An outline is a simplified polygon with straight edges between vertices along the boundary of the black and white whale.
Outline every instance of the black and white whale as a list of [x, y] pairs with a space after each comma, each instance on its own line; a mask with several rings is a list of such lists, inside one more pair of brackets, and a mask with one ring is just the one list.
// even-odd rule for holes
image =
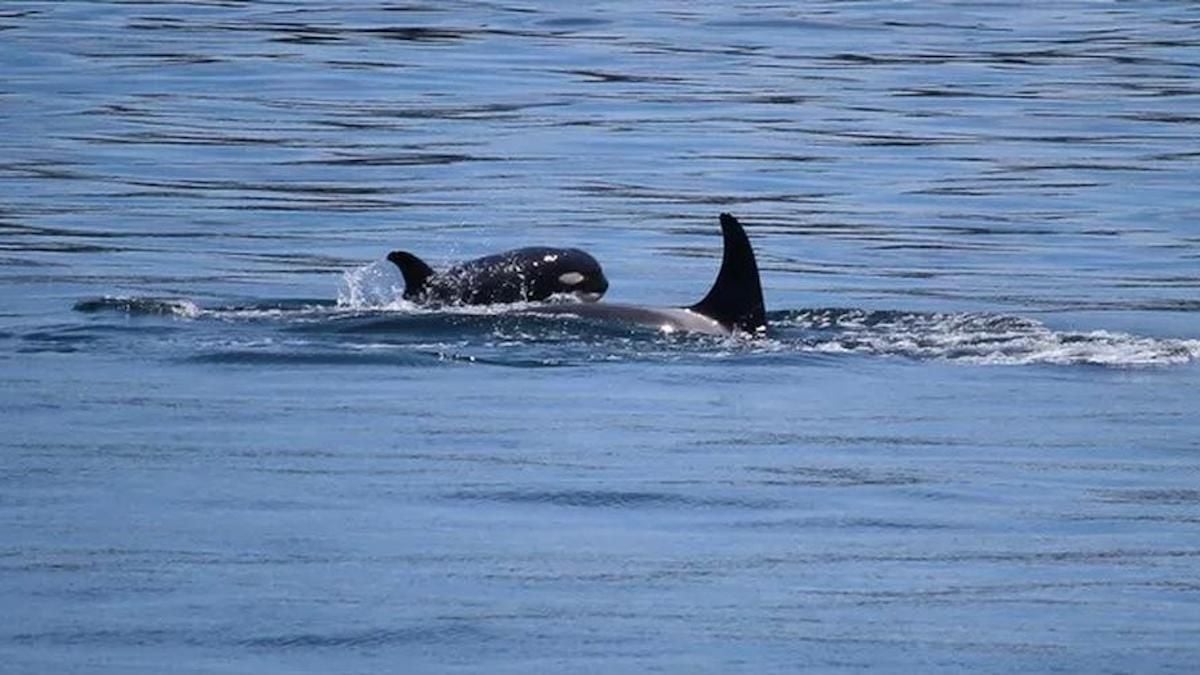
[[723, 240], [723, 254], [721, 266], [714, 284], [702, 300], [688, 307], [657, 308], [604, 302], [551, 304], [531, 308], [525, 311], [540, 314], [571, 315], [587, 319], [618, 322], [655, 328], [665, 332], [679, 331], [713, 335], [728, 335], [740, 333], [755, 335], [765, 334], [767, 327], [760, 277], [754, 253], [743, 227], [733, 215], [724, 212], [720, 217]]
[[418, 303], [437, 305], [477, 305], [544, 301], [555, 295], [569, 295], [586, 302], [598, 300], [607, 290], [608, 282], [599, 263], [589, 254], [577, 248], [526, 247], [491, 255], [460, 263], [438, 273], [422, 260], [409, 252], [396, 250], [388, 254], [387, 259], [398, 267], [405, 280], [404, 298]]

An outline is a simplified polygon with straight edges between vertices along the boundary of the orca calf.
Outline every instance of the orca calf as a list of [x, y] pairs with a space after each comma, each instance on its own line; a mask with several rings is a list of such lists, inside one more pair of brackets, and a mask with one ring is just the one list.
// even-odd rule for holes
[[575, 303], [551, 304], [527, 310], [538, 314], [573, 315], [583, 318], [626, 323], [656, 328], [665, 332], [683, 331], [712, 335], [730, 335], [736, 333], [758, 335], [766, 333], [767, 325], [760, 278], [755, 257], [747, 235], [738, 220], [727, 212], [720, 215], [724, 249], [721, 266], [714, 284], [703, 299], [690, 307], [657, 308], [601, 302], [586, 304]]
[[398, 267], [405, 280], [404, 299], [432, 305], [463, 304], [474, 305], [542, 301], [559, 294], [568, 294], [586, 302], [598, 300], [607, 290], [608, 282], [599, 263], [584, 251], [573, 248], [530, 247], [512, 250], [463, 262], [437, 274], [419, 257], [405, 251], [392, 251], [386, 258]]

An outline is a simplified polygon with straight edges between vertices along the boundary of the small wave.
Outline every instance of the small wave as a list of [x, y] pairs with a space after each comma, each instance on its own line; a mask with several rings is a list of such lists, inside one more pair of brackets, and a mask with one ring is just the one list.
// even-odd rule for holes
[[241, 641], [243, 645], [251, 647], [277, 649], [380, 647], [390, 645], [397, 645], [449, 643], [476, 643], [490, 638], [489, 634], [473, 623], [455, 620], [447, 620], [416, 626], [377, 628], [363, 628], [359, 630], [342, 632], [302, 632], [252, 637]]
[[1200, 505], [1200, 490], [1189, 488], [1168, 488], [1164, 489], [1116, 489], [1100, 491], [1098, 495], [1101, 500], [1112, 503], [1193, 506]]
[[769, 508], [775, 504], [767, 500], [715, 497], [697, 497], [667, 492], [604, 490], [567, 490], [553, 491], [531, 490], [503, 490], [494, 492], [476, 491], [463, 491], [448, 495], [450, 499], [492, 501], [522, 504], [535, 504], [582, 508], [620, 508], [671, 507], [698, 508], [709, 507], [732, 508]]
[[93, 313], [109, 311], [118, 312], [134, 315], [162, 315], [189, 318], [197, 318], [203, 313], [202, 309], [192, 301], [178, 298], [106, 296], [98, 298], [84, 299], [75, 303], [73, 310], [86, 313]]
[[345, 314], [346, 310], [339, 309], [331, 301], [318, 299], [289, 299], [210, 307], [203, 307], [191, 300], [184, 298], [104, 296], [77, 301], [72, 308], [76, 311], [86, 313], [116, 312], [134, 316], [169, 316], [192, 319], [206, 318], [243, 320], [270, 319], [302, 320], [306, 318], [325, 318], [332, 315]]
[[212, 351], [194, 355], [186, 359], [188, 362], [227, 365], [244, 365], [255, 366], [270, 365], [293, 366], [299, 365], [314, 366], [326, 365], [335, 366], [376, 366], [380, 365], [397, 366], [410, 366], [425, 365], [448, 359], [414, 352], [370, 353], [361, 352], [305, 351], [259, 351], [247, 349], [235, 349], [224, 351]]
[[803, 331], [808, 334], [796, 343], [806, 349], [826, 353], [855, 353], [987, 365], [1028, 365], [1033, 364], [1127, 366], [1151, 366], [1183, 364], [1200, 360], [1200, 340], [1190, 339], [1155, 338], [1101, 330], [1088, 332], [1056, 331], [1035, 320], [1019, 317], [978, 313], [910, 313], [848, 309], [817, 309], [780, 313], [773, 323], [785, 331]]
[[16, 634], [9, 639], [18, 644], [42, 644], [60, 647], [75, 647], [90, 645], [141, 647], [158, 646], [184, 642], [188, 638], [183, 632], [164, 628], [88, 629], [83, 628], [20, 633]]
[[795, 466], [764, 466], [748, 468], [762, 476], [753, 482], [765, 485], [831, 487], [896, 486], [914, 485], [924, 481], [919, 477], [905, 473], [857, 469], [845, 467]]

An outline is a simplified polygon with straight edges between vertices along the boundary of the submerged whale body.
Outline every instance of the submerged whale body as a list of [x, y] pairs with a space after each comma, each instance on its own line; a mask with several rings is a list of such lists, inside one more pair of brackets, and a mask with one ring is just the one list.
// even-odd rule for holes
[[418, 303], [437, 305], [479, 305], [543, 301], [555, 295], [567, 294], [588, 302], [598, 300], [607, 290], [608, 282], [599, 263], [590, 254], [575, 248], [528, 247], [516, 249], [463, 262], [437, 273], [420, 258], [406, 251], [392, 251], [386, 258], [398, 267], [405, 280], [404, 298]]
[[767, 326], [761, 283], [755, 256], [745, 231], [736, 218], [724, 212], [720, 217], [724, 248], [721, 266], [714, 284], [702, 300], [688, 307], [658, 308], [603, 302], [584, 304], [577, 303], [540, 306], [527, 311], [539, 314], [572, 315], [587, 319], [618, 322], [655, 328], [667, 332], [681, 331], [712, 335], [729, 335], [737, 333], [756, 335], [765, 333]]

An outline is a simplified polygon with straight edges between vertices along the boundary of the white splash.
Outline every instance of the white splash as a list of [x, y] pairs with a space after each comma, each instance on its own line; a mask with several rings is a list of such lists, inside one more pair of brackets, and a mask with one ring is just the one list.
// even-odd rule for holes
[[1184, 364], [1200, 360], [1200, 339], [1158, 338], [1101, 330], [1086, 332], [1054, 330], [1037, 321], [1019, 317], [973, 313], [937, 313], [929, 314], [863, 311], [859, 310], [813, 310], [790, 317], [783, 325], [816, 331], [816, 339], [803, 342], [808, 350], [827, 354], [854, 353], [903, 356], [912, 358], [974, 364], [1003, 365], [1051, 364], [1060, 365], [1149, 366]]
[[338, 291], [337, 305], [345, 309], [386, 309], [409, 305], [403, 298], [405, 285], [403, 277], [393, 264], [383, 261], [377, 262], [344, 272]]

